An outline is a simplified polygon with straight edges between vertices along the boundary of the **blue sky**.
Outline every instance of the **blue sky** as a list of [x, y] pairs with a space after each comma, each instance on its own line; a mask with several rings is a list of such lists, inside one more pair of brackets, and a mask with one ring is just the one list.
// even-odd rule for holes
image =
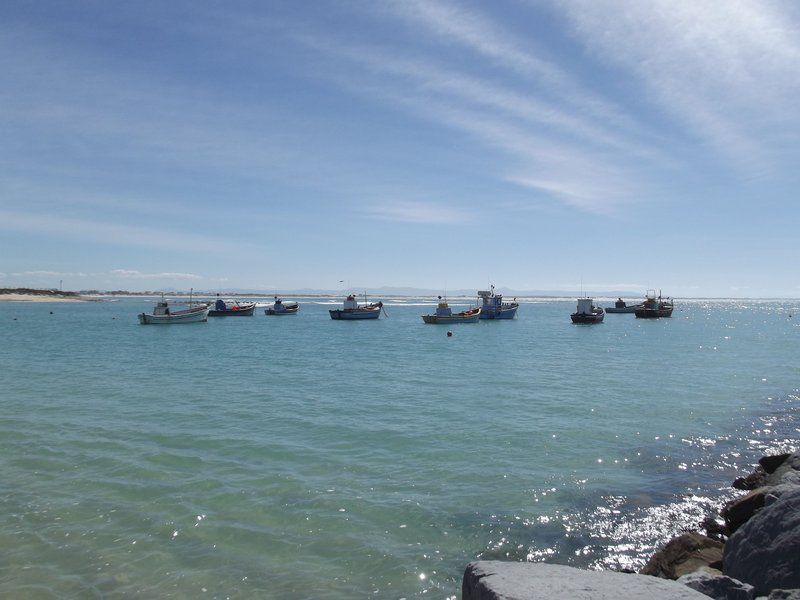
[[800, 220], [800, 4], [794, 2], [538, 0], [483, 2], [415, 1], [390, 2], [6, 2], [0, 9], [0, 285], [63, 286], [70, 289], [241, 288], [257, 289], [340, 288], [343, 279], [355, 287], [482, 288], [489, 282], [517, 289], [618, 289], [639, 293], [652, 286], [678, 296], [800, 296], [797, 231]]

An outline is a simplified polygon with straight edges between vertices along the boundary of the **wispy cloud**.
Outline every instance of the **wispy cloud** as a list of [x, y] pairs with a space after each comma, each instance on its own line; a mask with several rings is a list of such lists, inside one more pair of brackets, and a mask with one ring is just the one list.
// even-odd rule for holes
[[420, 202], [393, 201], [380, 204], [375, 204], [367, 208], [372, 217], [390, 221], [427, 224], [456, 224], [473, 220], [474, 216], [471, 212], [445, 206]]
[[0, 230], [8, 230], [43, 235], [50, 235], [62, 239], [99, 242], [106, 244], [126, 246], [139, 246], [149, 248], [158, 248], [185, 252], [214, 253], [221, 251], [241, 252], [254, 249], [251, 243], [218, 238], [171, 230], [125, 225], [114, 223], [0, 210]]
[[615, 126], [641, 128], [641, 125], [631, 120], [619, 106], [591, 91], [575, 79], [568, 70], [560, 66], [530, 38], [523, 38], [508, 27], [500, 24], [483, 12], [444, 0], [437, 2], [427, 2], [423, 0], [396, 1], [391, 5], [394, 16], [406, 20], [415, 28], [427, 30], [437, 42], [444, 44], [457, 44], [477, 55], [488, 59], [517, 73], [534, 82], [555, 102], [572, 105], [583, 112], [607, 121]]
[[565, 111], [534, 94], [530, 97], [444, 67], [434, 67], [432, 60], [388, 58], [378, 50], [340, 44], [308, 38], [307, 43], [369, 67], [377, 79], [353, 77], [351, 68], [338, 74], [329, 71], [325, 76], [351, 92], [405, 111], [416, 118], [466, 134], [472, 140], [471, 153], [502, 152], [508, 159], [498, 167], [498, 161], [484, 161], [487, 173], [503, 183], [510, 183], [539, 191], [531, 202], [540, 202], [549, 197], [573, 207], [599, 213], [612, 213], [618, 206], [634, 201], [639, 176], [631, 170], [631, 164], [652, 163], [659, 152], [629, 137], [613, 132], [576, 112]]
[[199, 275], [191, 273], [162, 272], [160, 273], [147, 273], [136, 270], [118, 269], [114, 269], [109, 272], [113, 276], [125, 279], [137, 279], [160, 280], [200, 280], [204, 278]]
[[63, 272], [47, 270], [32, 270], [30, 271], [24, 271], [11, 273], [11, 276], [16, 277], [46, 277], [50, 278], [59, 277], [88, 277], [90, 274], [82, 272]]
[[800, 25], [789, 4], [744, 0], [721, 2], [696, 2], [689, 0], [657, 0], [650, 2], [621, 4], [610, 0], [573, 0], [561, 4], [572, 23], [577, 37], [592, 53], [609, 63], [628, 70], [642, 83], [652, 99], [667, 113], [675, 116], [694, 136], [706, 141], [720, 154], [733, 157], [739, 165], [752, 165], [754, 160], [775, 161], [774, 144], [782, 138], [781, 131], [788, 127], [798, 134], [796, 99], [800, 90]]

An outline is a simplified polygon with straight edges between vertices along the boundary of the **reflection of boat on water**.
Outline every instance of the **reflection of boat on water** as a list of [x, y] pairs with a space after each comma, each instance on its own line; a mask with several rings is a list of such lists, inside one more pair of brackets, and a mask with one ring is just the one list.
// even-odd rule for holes
[[615, 302], [615, 307], [609, 307], [605, 308], [605, 312], [610, 313], [635, 313], [636, 309], [640, 307], [642, 304], [631, 305], [627, 305], [625, 301], [620, 298]]
[[490, 285], [491, 290], [478, 291], [478, 296], [483, 299], [479, 317], [481, 320], [504, 319], [514, 319], [519, 305], [516, 301], [510, 302], [502, 302], [502, 295], [494, 293], [494, 286]]
[[648, 290], [646, 296], [645, 301], [636, 310], [634, 315], [638, 318], [652, 318], [671, 317], [674, 307], [672, 299], [668, 298], [662, 298], [661, 293], [656, 298], [655, 290]]
[[457, 313], [453, 313], [447, 302], [439, 296], [439, 302], [435, 314], [422, 316], [423, 321], [427, 324], [443, 324], [466, 323], [473, 323], [477, 322], [481, 314], [481, 308], [476, 308], [463, 311]]
[[213, 308], [209, 310], [208, 316], [214, 317], [229, 316], [252, 316], [256, 305], [255, 302], [249, 302], [243, 303], [233, 300], [226, 301], [218, 297]]
[[176, 324], [200, 322], [206, 322], [208, 317], [209, 309], [208, 304], [202, 304], [182, 310], [174, 311], [170, 310], [168, 303], [162, 298], [156, 305], [152, 314], [142, 313], [138, 315], [139, 320], [141, 324]]
[[595, 306], [592, 298], [579, 298], [577, 302], [577, 308], [576, 312], [571, 314], [571, 319], [573, 323], [584, 324], [602, 323], [604, 316], [604, 309], [598, 306]]
[[273, 306], [269, 308], [265, 309], [265, 314], [271, 316], [288, 315], [295, 314], [299, 311], [299, 306], [297, 302], [284, 302], [275, 295]]
[[355, 320], [378, 319], [383, 306], [383, 302], [371, 303], [366, 303], [366, 292], [365, 295], [365, 304], [359, 305], [354, 294], [348, 295], [344, 302], [342, 309], [334, 309], [328, 310], [332, 320]]

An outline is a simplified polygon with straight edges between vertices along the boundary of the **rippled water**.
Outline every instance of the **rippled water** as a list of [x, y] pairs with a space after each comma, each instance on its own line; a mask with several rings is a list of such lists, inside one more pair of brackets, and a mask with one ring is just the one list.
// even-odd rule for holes
[[729, 482], [763, 453], [796, 445], [800, 423], [800, 302], [679, 301], [672, 319], [641, 321], [630, 315], [608, 315], [601, 326], [574, 326], [568, 320], [574, 301], [524, 302], [515, 321], [455, 326], [449, 339], [446, 327], [424, 325], [419, 316], [433, 305], [425, 300], [387, 302], [388, 317], [376, 322], [334, 322], [327, 315], [328, 304], [303, 298], [298, 316], [213, 319], [206, 324], [141, 327], [135, 317], [152, 302], [132, 299], [106, 303], [56, 304], [0, 303], [0, 597], [74, 596], [333, 598], [456, 597], [465, 564], [476, 557], [544, 560], [593, 567], [639, 566], [654, 546], [678, 530], [695, 525], [726, 493]]

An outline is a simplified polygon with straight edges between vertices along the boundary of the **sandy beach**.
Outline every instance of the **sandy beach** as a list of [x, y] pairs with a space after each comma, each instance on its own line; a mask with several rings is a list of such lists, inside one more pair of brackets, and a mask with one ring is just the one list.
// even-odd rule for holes
[[13, 294], [0, 294], [0, 302], [83, 302], [87, 300], [82, 297], [70, 297], [48, 296], [28, 294]]

